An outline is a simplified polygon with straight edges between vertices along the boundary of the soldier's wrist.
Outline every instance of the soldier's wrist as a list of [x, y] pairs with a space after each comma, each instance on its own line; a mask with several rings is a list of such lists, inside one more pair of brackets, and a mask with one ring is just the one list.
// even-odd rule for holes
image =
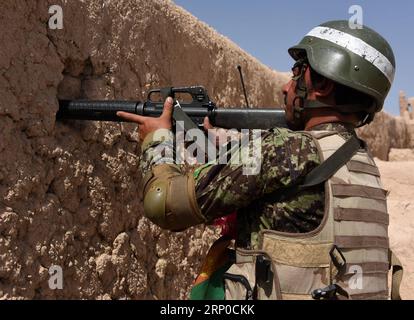
[[150, 132], [145, 138], [141, 145], [141, 149], [142, 153], [144, 153], [150, 148], [158, 145], [164, 143], [173, 144], [174, 137], [172, 131], [169, 129], [158, 129], [158, 130]]

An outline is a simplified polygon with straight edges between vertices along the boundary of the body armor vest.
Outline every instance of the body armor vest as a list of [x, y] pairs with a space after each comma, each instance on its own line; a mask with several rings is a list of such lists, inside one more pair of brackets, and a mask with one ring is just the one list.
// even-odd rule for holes
[[[303, 234], [291, 234], [268, 230], [262, 230], [260, 247], [267, 253], [273, 262], [279, 282], [280, 293], [283, 299], [297, 299], [310, 298], [315, 290], [335, 284], [344, 290], [344, 294], [352, 299], [388, 299], [388, 282], [389, 259], [388, 218], [386, 199], [387, 192], [382, 188], [379, 171], [370, 155], [364, 150], [360, 150], [325, 183], [325, 214], [321, 225], [314, 231]], [[322, 161], [331, 156], [346, 140], [334, 132], [310, 132], [317, 145]]]
[[[379, 171], [372, 158], [366, 150], [361, 149], [325, 183], [325, 212], [323, 220], [318, 228], [308, 233], [288, 233], [271, 230], [262, 230], [259, 234], [259, 251], [236, 249], [236, 263], [226, 272], [232, 277], [238, 275], [246, 279], [246, 283], [252, 288], [250, 295], [255, 299], [300, 299], [321, 298], [388, 299], [388, 273], [390, 266], [388, 227], [389, 219], [386, 200], [387, 191], [382, 188]], [[327, 131], [304, 132], [312, 136], [318, 148], [321, 162], [328, 158], [345, 143], [345, 139], [335, 132]], [[244, 299], [240, 283], [234, 286], [234, 281], [226, 280], [226, 299]], [[402, 275], [401, 265], [393, 262], [401, 268], [393, 288], [393, 298], [399, 299], [399, 285]], [[331, 297], [325, 289], [335, 289]]]

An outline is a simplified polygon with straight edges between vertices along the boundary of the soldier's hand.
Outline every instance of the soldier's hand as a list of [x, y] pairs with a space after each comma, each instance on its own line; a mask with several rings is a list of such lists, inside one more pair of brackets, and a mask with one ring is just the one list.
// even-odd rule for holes
[[173, 110], [173, 99], [170, 97], [168, 97], [165, 102], [162, 114], [157, 118], [151, 117], [147, 117], [121, 111], [117, 112], [117, 116], [126, 120], [137, 123], [139, 126], [139, 137], [142, 142], [148, 134], [159, 129], [171, 129], [172, 125], [171, 121]]
[[213, 127], [211, 123], [210, 122], [208, 117], [205, 117], [204, 120], [203, 125], [205, 130], [208, 131], [208, 136], [212, 142], [216, 145], [226, 144], [229, 140], [235, 140], [240, 139], [240, 136], [238, 132], [236, 132], [229, 130], [225, 130], [227, 129]]

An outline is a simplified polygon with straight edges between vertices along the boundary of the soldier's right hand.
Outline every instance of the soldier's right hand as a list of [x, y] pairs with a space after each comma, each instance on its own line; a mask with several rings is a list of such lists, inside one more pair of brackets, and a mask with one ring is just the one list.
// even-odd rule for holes
[[204, 120], [203, 125], [205, 130], [208, 131], [208, 135], [209, 139], [217, 146], [218, 145], [228, 144], [228, 141], [241, 139], [240, 138], [240, 133], [234, 131], [221, 128], [213, 127], [213, 126], [210, 122], [208, 117], [205, 117]]

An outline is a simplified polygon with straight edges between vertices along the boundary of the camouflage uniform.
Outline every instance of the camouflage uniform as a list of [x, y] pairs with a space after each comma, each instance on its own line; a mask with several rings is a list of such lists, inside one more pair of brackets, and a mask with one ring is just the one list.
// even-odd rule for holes
[[[282, 197], [285, 188], [300, 183], [311, 170], [320, 164], [320, 160], [314, 140], [308, 135], [301, 132], [296, 132], [287, 129], [277, 128], [262, 132], [262, 159], [259, 175], [242, 175], [242, 164], [207, 164], [196, 167], [193, 171], [195, 181], [197, 202], [203, 215], [210, 221], [237, 211], [237, 246], [248, 249], [257, 249], [257, 233], [262, 229], [268, 229], [286, 232], [301, 233], [308, 232], [316, 228], [321, 222], [324, 212], [324, 189], [322, 185], [314, 187], [300, 193], [286, 197]], [[152, 167], [164, 163], [174, 164], [172, 159], [156, 153], [153, 145], [160, 144], [156, 142], [143, 145], [143, 157], [141, 163], [141, 169], [144, 177]], [[335, 131], [347, 138], [353, 133], [353, 129], [341, 124], [322, 124], [311, 129], [314, 130]], [[262, 197], [268, 194], [276, 195], [272, 201], [263, 201]], [[174, 148], [171, 140], [162, 142], [167, 148]]]

